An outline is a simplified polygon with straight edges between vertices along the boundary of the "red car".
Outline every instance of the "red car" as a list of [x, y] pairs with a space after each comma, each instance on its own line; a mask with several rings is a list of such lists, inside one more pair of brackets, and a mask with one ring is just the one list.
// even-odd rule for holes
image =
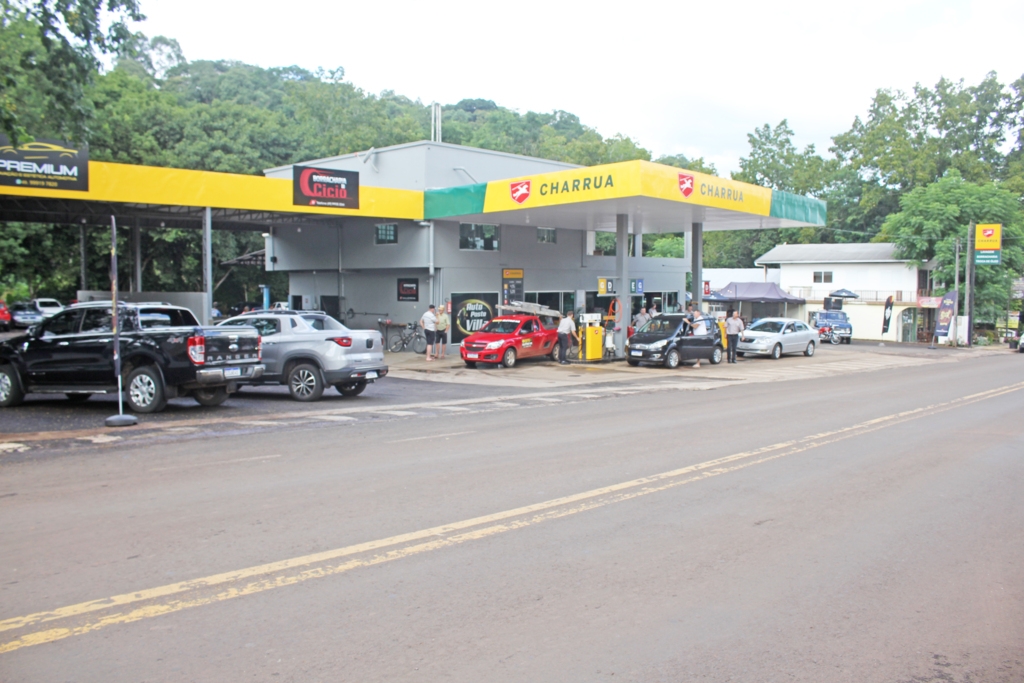
[[461, 355], [467, 366], [476, 367], [477, 363], [501, 364], [507, 367], [513, 367], [519, 358], [547, 356], [557, 360], [557, 327], [559, 319], [552, 316], [514, 315], [503, 315], [492, 319], [478, 332], [466, 338], [461, 345]]
[[12, 327], [12, 316], [4, 301], [0, 301], [0, 330], [9, 332]]

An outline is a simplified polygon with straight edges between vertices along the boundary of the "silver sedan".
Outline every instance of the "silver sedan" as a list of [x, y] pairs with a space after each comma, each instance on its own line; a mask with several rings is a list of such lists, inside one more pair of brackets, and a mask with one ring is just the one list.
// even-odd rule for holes
[[782, 354], [802, 353], [807, 356], [813, 356], [818, 339], [817, 329], [816, 331], [800, 320], [785, 318], [763, 318], [754, 323], [741, 334], [736, 348], [738, 356], [753, 355], [771, 356], [774, 360], [780, 358]]

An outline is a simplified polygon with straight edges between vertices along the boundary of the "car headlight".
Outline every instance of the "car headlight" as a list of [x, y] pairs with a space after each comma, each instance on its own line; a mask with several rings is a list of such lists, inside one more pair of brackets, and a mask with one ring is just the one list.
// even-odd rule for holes
[[504, 343], [503, 341], [495, 341], [490, 343], [485, 347], [487, 350], [491, 350], [500, 348]]
[[668, 344], [667, 338], [662, 340], [658, 341], [648, 345], [648, 349], [653, 350], [660, 349], [664, 347]]

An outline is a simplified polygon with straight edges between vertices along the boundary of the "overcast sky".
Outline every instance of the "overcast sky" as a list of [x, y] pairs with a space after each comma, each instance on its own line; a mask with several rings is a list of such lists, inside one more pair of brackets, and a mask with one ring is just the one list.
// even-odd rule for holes
[[862, 0], [858, 2], [695, 2], [691, 0], [623, 2], [463, 2], [384, 1], [292, 2], [201, 0], [141, 0], [147, 19], [136, 28], [150, 36], [163, 35], [177, 39], [188, 59], [231, 59], [266, 67], [296, 65], [309, 69], [344, 67], [348, 81], [375, 94], [387, 88], [410, 98], [451, 104], [465, 98], [484, 98], [520, 112], [565, 109], [606, 136], [623, 133], [658, 155], [680, 153], [713, 161], [722, 175], [738, 169], [738, 159], [747, 153], [747, 134], [760, 125], [788, 119], [800, 146], [813, 142], [824, 153], [832, 136], [848, 129], [855, 116], [864, 115], [876, 88], [910, 89], [917, 83], [932, 85], [942, 76], [976, 84], [991, 70], [1006, 84], [1024, 74], [1024, 2], [1018, 0], [955, 1], [951, 0]]

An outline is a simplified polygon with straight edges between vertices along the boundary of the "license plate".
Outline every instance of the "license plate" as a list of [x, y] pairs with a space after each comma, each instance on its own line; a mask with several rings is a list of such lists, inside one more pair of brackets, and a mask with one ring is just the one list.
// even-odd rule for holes
[[644, 352], [635, 350], [631, 352], [631, 355], [636, 356], [642, 356]]
[[467, 358], [471, 358], [474, 359], [478, 358], [478, 354], [476, 353], [467, 353]]
[[373, 371], [369, 372], [368, 371], [365, 375], [367, 379], [374, 379], [378, 377], [378, 376], [377, 372]]
[[241, 377], [242, 372], [240, 368], [229, 368], [224, 370], [224, 378], [232, 378]]

